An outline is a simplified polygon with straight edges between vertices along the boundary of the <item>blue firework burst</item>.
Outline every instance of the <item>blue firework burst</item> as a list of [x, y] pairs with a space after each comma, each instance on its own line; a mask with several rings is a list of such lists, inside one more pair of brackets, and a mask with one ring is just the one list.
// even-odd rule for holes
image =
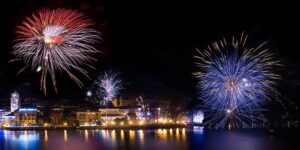
[[217, 42], [213, 42], [207, 49], [201, 51], [197, 49], [198, 55], [194, 57], [198, 60], [196, 63], [199, 68], [199, 71], [193, 74], [199, 79], [198, 88], [200, 91], [200, 98], [205, 106], [209, 108], [210, 112], [208, 116], [209, 120], [208, 123], [215, 127], [224, 127], [227, 125], [230, 127], [250, 127], [254, 124], [257, 124], [265, 120], [262, 114], [263, 109], [261, 106], [270, 100], [271, 93], [275, 91], [276, 80], [280, 79], [279, 75], [273, 72], [274, 68], [281, 65], [274, 55], [265, 46], [267, 42], [262, 43], [257, 47], [246, 47], [247, 35], [242, 34], [239, 39], [232, 37], [229, 43], [225, 38]]

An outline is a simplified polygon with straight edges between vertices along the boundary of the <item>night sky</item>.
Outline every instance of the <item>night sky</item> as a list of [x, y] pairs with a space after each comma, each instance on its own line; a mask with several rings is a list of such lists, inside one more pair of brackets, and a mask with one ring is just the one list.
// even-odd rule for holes
[[[103, 52], [95, 56], [100, 61], [94, 64], [99, 70], [89, 70], [91, 77], [95, 78], [100, 71], [110, 69], [120, 72], [124, 81], [126, 90], [122, 90], [124, 94], [146, 94], [161, 95], [173, 93], [193, 98], [197, 95], [195, 89], [196, 81], [191, 74], [197, 70], [194, 64], [195, 59], [193, 57], [196, 53], [195, 48], [204, 49], [210, 43], [223, 37], [238, 36], [244, 30], [249, 36], [249, 44], [257, 45], [264, 41], [269, 41], [268, 45], [285, 66], [281, 71], [283, 79], [279, 84], [279, 91], [295, 102], [300, 98], [300, 79], [299, 34], [299, 10], [292, 4], [257, 3], [253, 2], [241, 4], [201, 3], [164, 3], [160, 2], [142, 3], [131, 3], [126, 1], [121, 3], [97, 0], [47, 0], [43, 1], [33, 0], [20, 1], [16, 0], [11, 0], [1, 7], [9, 10], [1, 9], [1, 17], [0, 72], [0, 98], [6, 101], [12, 91], [18, 90], [22, 97], [44, 97], [39, 88], [39, 75], [28, 70], [20, 75], [15, 75], [22, 66], [22, 63], [8, 63], [13, 58], [10, 53], [16, 36], [14, 31], [16, 25], [20, 23], [24, 17], [41, 8], [55, 8], [60, 7], [76, 9], [88, 15], [95, 23], [94, 28], [103, 33], [103, 41], [96, 47]], [[79, 88], [69, 79], [63, 75], [59, 75], [59, 94], [50, 93], [47, 98], [53, 99], [70, 98], [76, 100], [84, 98], [85, 90]], [[88, 86], [92, 81], [83, 77], [82, 81]]]

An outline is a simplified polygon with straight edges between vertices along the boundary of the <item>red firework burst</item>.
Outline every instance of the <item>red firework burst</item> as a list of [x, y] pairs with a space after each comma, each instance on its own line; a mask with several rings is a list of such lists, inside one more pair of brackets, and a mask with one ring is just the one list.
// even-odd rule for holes
[[40, 85], [41, 83], [41, 88], [46, 95], [46, 86], [47, 74], [50, 74], [55, 89], [57, 92], [55, 72], [58, 71], [67, 73], [72, 80], [73, 80], [81, 87], [83, 86], [82, 82], [70, 71], [75, 70], [88, 77], [87, 72], [78, 65], [85, 65], [90, 66], [90, 62], [96, 60], [90, 55], [98, 51], [92, 45], [100, 40], [99, 32], [93, 29], [87, 28], [94, 23], [85, 15], [75, 10], [61, 9], [50, 10], [48, 9], [42, 9], [28, 17], [18, 26], [16, 31], [17, 35], [16, 42], [13, 53], [17, 58], [17, 60], [23, 60], [25, 63], [25, 67], [21, 71], [29, 67], [33, 70], [37, 68], [38, 71], [42, 71]]
[[31, 17], [26, 17], [24, 21], [20, 24], [22, 25], [17, 26], [17, 30], [16, 33], [18, 34], [18, 38], [15, 40], [26, 40], [36, 36], [40, 36], [40, 35], [47, 26], [54, 25], [62, 26], [70, 32], [75, 31], [82, 28], [86, 28], [94, 23], [83, 14], [75, 10], [62, 9], [60, 8], [58, 9], [53, 10], [47, 9], [43, 9], [37, 12], [38, 13], [33, 13]]

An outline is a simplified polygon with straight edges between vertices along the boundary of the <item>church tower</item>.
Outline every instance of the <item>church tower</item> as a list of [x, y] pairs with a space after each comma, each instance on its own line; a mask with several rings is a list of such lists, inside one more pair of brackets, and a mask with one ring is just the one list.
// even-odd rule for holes
[[19, 92], [18, 94], [15, 90], [15, 92], [11, 94], [11, 99], [10, 97], [11, 105], [11, 112], [13, 112], [21, 107], [20, 97], [19, 96]]

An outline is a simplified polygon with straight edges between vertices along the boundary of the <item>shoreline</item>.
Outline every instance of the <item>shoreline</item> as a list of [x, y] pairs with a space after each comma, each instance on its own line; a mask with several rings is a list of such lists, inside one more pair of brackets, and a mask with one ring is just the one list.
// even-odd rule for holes
[[[195, 128], [202, 129], [204, 128], [203, 126], [183, 125], [142, 125], [144, 126], [138, 125], [132, 125], [128, 126], [124, 125], [125, 126], [104, 126], [84, 127], [0, 127], [0, 132], [1, 130], [16, 131], [31, 131], [54, 130], [148, 130], [167, 129], [186, 128], [186, 129]], [[224, 130], [231, 131], [241, 131], [254, 130], [258, 130], [265, 131], [271, 134], [274, 134], [278, 132], [278, 131], [291, 130], [299, 131], [300, 129], [300, 128], [297, 127], [293, 128], [282, 128], [278, 127], [280, 128], [244, 128], [230, 129], [232, 130], [226, 129], [213, 129], [205, 128], [207, 130], [214, 131], [219, 131], [217, 130], [224, 131]]]
[[0, 130], [10, 130], [14, 131], [31, 130], [98, 130], [96, 129], [105, 130], [121, 130], [125, 129], [132, 130], [142, 130], [149, 129], [149, 130], [153, 129], [172, 128], [186, 128], [191, 126], [180, 124], [164, 125], [160, 125], [152, 124], [150, 125], [132, 125], [114, 126], [93, 126], [85, 127], [87, 126], [75, 127], [0, 127]]

